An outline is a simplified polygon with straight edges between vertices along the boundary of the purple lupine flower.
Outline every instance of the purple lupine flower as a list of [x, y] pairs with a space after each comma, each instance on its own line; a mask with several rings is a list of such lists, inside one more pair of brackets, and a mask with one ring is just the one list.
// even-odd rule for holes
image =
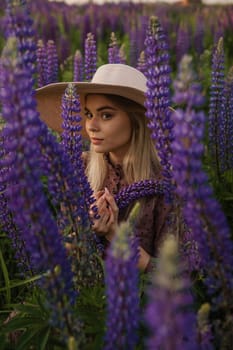
[[94, 37], [95, 36], [91, 33], [88, 33], [85, 42], [85, 62], [84, 66], [85, 72], [85, 79], [86, 81], [90, 81], [96, 70], [97, 64], [97, 60], [96, 43]]
[[223, 107], [225, 110], [224, 127], [223, 131], [224, 135], [223, 139], [224, 155], [224, 163], [221, 161], [222, 168], [220, 168], [224, 171], [228, 170], [233, 168], [233, 112], [232, 108], [233, 102], [233, 68], [231, 68], [226, 78], [226, 79], [223, 92], [223, 102], [225, 102]]
[[41, 124], [41, 135], [39, 139], [41, 150], [41, 157], [39, 165], [46, 177], [47, 189], [50, 201], [56, 213], [56, 220], [60, 234], [62, 235], [65, 242], [72, 243], [75, 247], [72, 252], [72, 266], [75, 273], [75, 278], [74, 280], [77, 291], [83, 286], [95, 285], [96, 281], [102, 280], [102, 269], [96, 256], [97, 250], [97, 244], [93, 233], [90, 229], [90, 223], [88, 220], [88, 215], [85, 211], [85, 198], [83, 195], [83, 185], [81, 189], [77, 180], [76, 173], [68, 155], [65, 151], [63, 145], [57, 142], [53, 134], [49, 132], [45, 124]]
[[209, 295], [215, 295], [213, 302], [217, 308], [225, 308], [226, 314], [228, 311], [226, 306], [231, 304], [233, 288], [232, 283], [233, 267], [233, 244], [230, 235], [229, 227], [225, 216], [219, 204], [214, 197], [213, 191], [208, 182], [208, 178], [202, 168], [202, 159], [204, 148], [202, 143], [204, 132], [205, 114], [201, 111], [197, 112], [190, 109], [185, 111], [177, 109], [173, 116], [175, 123], [175, 140], [173, 144], [174, 151], [172, 161], [174, 176], [177, 186], [177, 193], [182, 198], [184, 203], [183, 210], [183, 215], [188, 227], [192, 230], [194, 238], [197, 242], [202, 264], [202, 268], [205, 273], [204, 280], [208, 290]]
[[180, 105], [184, 105], [182, 106], [188, 105], [191, 107], [200, 107], [205, 103], [205, 98], [202, 92], [202, 87], [198, 80], [197, 76], [194, 71], [192, 63], [193, 63], [193, 59], [191, 55], [184, 55], [179, 64], [178, 73], [176, 78], [173, 83], [174, 87], [174, 94], [172, 99], [175, 104]]
[[84, 77], [83, 60], [82, 54], [81, 54], [80, 50], [76, 50], [74, 58], [73, 78], [73, 81], [83, 81]]
[[115, 200], [117, 204], [120, 209], [127, 207], [130, 203], [143, 197], [149, 197], [157, 195], [164, 195], [169, 189], [167, 184], [166, 181], [161, 181], [150, 179], [152, 180], [144, 180], [137, 182], [136, 182], [121, 189], [115, 197]]
[[224, 59], [223, 40], [224, 39], [220, 38], [213, 52], [212, 63], [212, 74], [210, 90], [209, 115], [208, 128], [209, 144], [210, 154], [214, 167], [217, 177], [219, 178], [224, 166], [223, 164], [225, 160], [224, 149], [224, 140], [225, 118], [225, 98], [223, 94], [224, 86]]
[[162, 167], [162, 173], [165, 178], [169, 183], [172, 177], [172, 173], [170, 161], [172, 152], [171, 147], [171, 143], [173, 140], [173, 122], [171, 119], [171, 111], [170, 84], [171, 80], [170, 75], [170, 70], [168, 48], [165, 35], [156, 17], [151, 17], [145, 41], [145, 53], [147, 68], [145, 72], [147, 79], [147, 88], [145, 106], [147, 108], [146, 115], [149, 120], [148, 126], [152, 131], [152, 139], [154, 140], [156, 149], [157, 149]]
[[138, 214], [139, 205], [135, 205], [128, 221], [121, 224], [112, 242], [107, 255], [106, 264], [106, 284], [107, 306], [107, 328], [105, 338], [104, 350], [122, 349], [134, 350], [138, 340], [137, 332], [139, 323], [139, 289], [138, 291], [139, 274], [137, 266], [138, 256], [138, 240], [132, 235], [135, 220]]
[[145, 29], [143, 26], [143, 21], [142, 19], [141, 28], [138, 28], [136, 23], [133, 22], [133, 23], [126, 32], [128, 32], [129, 33], [130, 41], [129, 61], [131, 66], [136, 67], [137, 65], [137, 59], [139, 58], [141, 50], [143, 50], [143, 43], [145, 39], [144, 34], [145, 36]]
[[46, 48], [42, 40], [38, 40], [37, 45], [37, 53], [36, 51], [37, 61], [37, 83], [38, 87], [41, 87], [47, 84], [47, 70], [48, 66], [47, 61], [47, 55]]
[[[0, 181], [0, 228], [1, 232], [5, 232], [10, 239], [14, 250], [14, 255], [18, 266], [19, 272], [22, 276], [31, 275], [32, 271], [30, 263], [30, 259], [25, 247], [25, 243], [22, 239], [22, 234], [16, 225], [13, 219], [12, 214], [9, 208], [8, 202], [5, 194], [6, 188], [5, 183]], [[4, 167], [4, 161], [5, 153], [2, 132], [1, 130], [0, 139], [0, 160], [1, 164], [0, 173], [0, 179], [6, 178], [8, 170], [8, 161]], [[14, 155], [12, 153], [12, 159], [14, 159]], [[17, 198], [14, 199], [17, 201]]]
[[192, 231], [187, 229], [182, 239], [181, 249], [181, 253], [187, 266], [188, 270], [190, 274], [194, 271], [202, 271], [203, 264], [201, 260], [201, 257], [199, 252], [197, 240], [196, 240]]
[[64, 246], [56, 224], [50, 212], [41, 181], [42, 172], [38, 166], [40, 158], [40, 152], [38, 140], [40, 133], [40, 127], [41, 123], [36, 108], [36, 103], [32, 95], [33, 87], [33, 82], [31, 78], [31, 72], [27, 70], [21, 60], [21, 56], [17, 57], [16, 37], [8, 39], [1, 61], [1, 73], [0, 95], [2, 110], [2, 115], [6, 122], [6, 125], [2, 132], [5, 153], [0, 162], [1, 167], [8, 165], [8, 172], [1, 180], [6, 186], [5, 192], [14, 220], [22, 235], [33, 269], [39, 273], [46, 273], [40, 281], [47, 292], [50, 307], [54, 312], [52, 319], [58, 326], [63, 326], [64, 319], [71, 316], [71, 309], [65, 301], [68, 297], [70, 305], [74, 304], [76, 296], [73, 285], [73, 276]]
[[[82, 144], [81, 127], [80, 123], [81, 119], [80, 113], [81, 111], [80, 100], [73, 84], [72, 83], [68, 85], [62, 98], [62, 112], [63, 122], [62, 145], [65, 152], [68, 155], [73, 168], [72, 175], [76, 182], [76, 183], [69, 187], [72, 191], [72, 195], [77, 187], [79, 192], [76, 196], [78, 200], [72, 203], [72, 212], [77, 212], [76, 218], [69, 225], [72, 234], [71, 240], [76, 246], [73, 256], [74, 256], [73, 263], [77, 272], [75, 280], [78, 282], [77, 288], [79, 288], [83, 285], [89, 285], [94, 283], [98, 280], [102, 280], [102, 270], [98, 260], [95, 256], [96, 250], [102, 251], [102, 247], [98, 241], [96, 236], [91, 229], [91, 222], [88, 214], [90, 207], [97, 212], [97, 207], [93, 206], [94, 201], [93, 192], [87, 179], [82, 158]], [[63, 206], [63, 213], [66, 212], [68, 217], [70, 216], [70, 201], [68, 201], [69, 207], [65, 202]]]
[[181, 23], [178, 28], [176, 42], [176, 58], [178, 64], [184, 55], [189, 53], [188, 52], [190, 47], [190, 41], [189, 24], [183, 23]]
[[11, 0], [6, 0], [6, 6], [4, 22], [5, 22], [4, 30], [6, 39], [14, 35], [17, 39], [17, 46], [20, 53], [22, 57], [22, 61], [25, 65], [27, 69], [29, 69], [32, 75], [36, 72], [35, 64], [36, 58], [36, 45], [34, 39], [35, 31], [33, 27], [33, 22], [31, 18], [28, 6], [26, 1], [21, 1], [15, 2]]
[[146, 74], [146, 71], [147, 67], [145, 57], [145, 53], [143, 50], [140, 54], [137, 64], [137, 67], [136, 68], [144, 74]]
[[155, 350], [159, 349], [170, 350], [178, 350], [182, 349], [189, 350], [200, 350], [196, 340], [196, 334], [195, 315], [192, 309], [193, 303], [193, 299], [190, 290], [191, 284], [187, 277], [183, 277], [184, 273], [182, 265], [179, 259], [178, 250], [178, 245], [175, 237], [171, 235], [166, 238], [161, 248], [157, 263], [157, 267], [155, 272], [152, 277], [152, 285], [148, 291], [148, 300], [145, 313], [145, 317], [149, 330], [149, 334], [147, 342], [147, 349]]
[[203, 16], [199, 15], [198, 15], [196, 19], [196, 21], [194, 31], [194, 48], [198, 55], [200, 55], [203, 53], [204, 49], [204, 43], [205, 25]]
[[136, 26], [134, 23], [129, 30], [130, 42], [130, 50], [129, 55], [130, 65], [134, 67], [136, 67], [137, 61], [137, 57], [139, 56], [138, 47], [137, 36], [138, 32], [137, 31]]
[[125, 45], [124, 43], [120, 46], [119, 51], [119, 55], [120, 63], [122, 64], [126, 64], [126, 58], [127, 60], [126, 55], [125, 49]]
[[123, 63], [120, 54], [120, 49], [118, 45], [116, 36], [114, 32], [111, 33], [109, 48], [108, 49], [108, 63]]
[[60, 53], [59, 51], [60, 62], [65, 63], [68, 58], [70, 54], [70, 40], [65, 35], [61, 35], [59, 38], [60, 46]]
[[81, 115], [80, 117], [81, 109], [80, 100], [78, 95], [75, 89], [75, 87], [71, 82], [67, 87], [63, 96], [62, 101], [62, 111], [63, 123], [62, 144], [66, 152], [69, 156], [74, 168], [75, 174], [79, 188], [82, 193], [82, 198], [85, 199], [83, 203], [80, 203], [80, 208], [82, 208], [83, 212], [80, 212], [80, 222], [83, 227], [87, 226], [89, 222], [88, 215], [88, 211], [94, 200], [93, 196], [93, 192], [87, 179], [85, 172], [84, 165], [82, 159], [82, 137], [80, 132], [82, 128], [80, 124], [81, 120]]
[[46, 47], [47, 57], [47, 80], [46, 82], [47, 84], [56, 82], [58, 81], [58, 77], [59, 65], [57, 49], [55, 44], [53, 40], [48, 40], [47, 43]]

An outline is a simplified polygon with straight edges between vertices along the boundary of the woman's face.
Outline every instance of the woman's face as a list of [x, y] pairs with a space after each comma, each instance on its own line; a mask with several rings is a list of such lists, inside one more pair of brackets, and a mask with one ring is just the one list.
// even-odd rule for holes
[[98, 95], [92, 94], [87, 96], [86, 100], [85, 113], [86, 118], [85, 123], [86, 130], [92, 144], [94, 151], [98, 153], [110, 153], [113, 161], [121, 162], [123, 159], [130, 145], [131, 133], [132, 129], [130, 120], [126, 112], [120, 108], [103, 95]]

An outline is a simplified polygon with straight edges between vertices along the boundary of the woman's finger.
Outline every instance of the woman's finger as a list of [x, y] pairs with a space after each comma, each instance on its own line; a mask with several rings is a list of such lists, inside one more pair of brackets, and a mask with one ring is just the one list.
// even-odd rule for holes
[[107, 188], [105, 188], [105, 198], [108, 204], [108, 206], [112, 208], [113, 212], [118, 215], [119, 209], [113, 196], [112, 196]]

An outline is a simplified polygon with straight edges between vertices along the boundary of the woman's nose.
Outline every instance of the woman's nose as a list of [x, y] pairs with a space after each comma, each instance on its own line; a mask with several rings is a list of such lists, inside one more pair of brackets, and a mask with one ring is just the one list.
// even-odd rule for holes
[[87, 121], [87, 125], [86, 125], [88, 130], [91, 131], [98, 131], [99, 129], [99, 124], [97, 118], [93, 117], [92, 119]]

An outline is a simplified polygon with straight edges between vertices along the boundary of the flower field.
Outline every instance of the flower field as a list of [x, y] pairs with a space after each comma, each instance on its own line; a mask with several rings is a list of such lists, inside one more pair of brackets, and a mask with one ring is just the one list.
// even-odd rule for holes
[[[233, 6], [204, 6], [200, 2], [190, 1], [190, 5], [140, 4], [135, 3], [70, 5], [42, 0], [0, 0], [0, 260], [0, 349], [5, 350], [16, 349], [77, 350], [231, 350], [233, 342], [233, 70]], [[147, 76], [146, 106], [148, 123], [163, 169], [163, 182], [147, 180], [129, 185], [114, 197], [120, 209], [132, 202], [136, 203], [127, 222], [121, 224], [104, 260], [102, 243], [92, 230], [88, 212], [94, 196], [86, 177], [81, 153], [89, 145], [83, 143], [80, 134], [80, 101], [72, 83], [68, 85], [61, 102], [63, 129], [61, 135], [50, 130], [41, 119], [36, 106], [35, 89], [53, 82], [64, 81], [90, 81], [98, 66], [107, 62], [128, 64], [137, 68]], [[183, 202], [181, 212], [185, 222], [186, 232], [178, 244], [172, 231], [165, 240], [157, 257], [153, 259], [153, 270], [147, 274], [139, 272], [137, 266], [139, 242], [133, 234], [141, 197], [154, 195], [161, 192], [172, 202], [177, 195]]]

